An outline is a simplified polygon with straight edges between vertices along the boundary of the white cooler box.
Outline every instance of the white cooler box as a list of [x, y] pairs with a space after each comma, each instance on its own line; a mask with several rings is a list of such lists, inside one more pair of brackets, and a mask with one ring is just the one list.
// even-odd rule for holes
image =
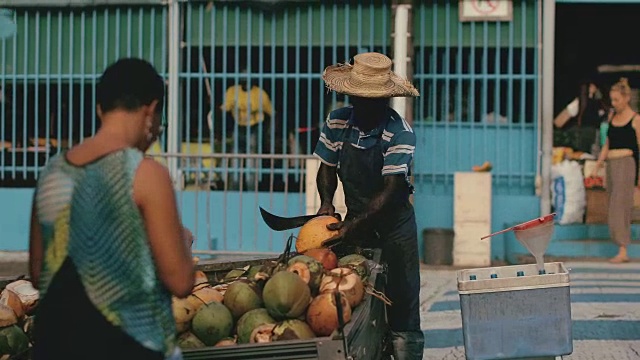
[[545, 263], [545, 274], [539, 276], [536, 264], [469, 269], [458, 271], [458, 283], [466, 358], [472, 360], [507, 359], [537, 357], [550, 357], [567, 355], [573, 352], [569, 272], [561, 262]]

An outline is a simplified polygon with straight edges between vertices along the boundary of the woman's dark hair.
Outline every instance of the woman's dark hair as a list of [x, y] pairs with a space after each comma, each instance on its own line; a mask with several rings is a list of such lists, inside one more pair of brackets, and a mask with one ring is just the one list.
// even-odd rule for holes
[[159, 101], [155, 111], [161, 112], [163, 108], [165, 89], [165, 84], [162, 78], [151, 64], [145, 60], [134, 58], [126, 58], [117, 61], [108, 67], [102, 75], [97, 86], [97, 103], [101, 108], [104, 113], [117, 109], [121, 109], [129, 111], [133, 111], [156, 100]]
[[589, 87], [592, 82], [585, 82], [581, 84], [578, 98], [579, 100], [578, 124], [581, 124], [582, 122], [583, 117], [587, 107], [589, 98]]

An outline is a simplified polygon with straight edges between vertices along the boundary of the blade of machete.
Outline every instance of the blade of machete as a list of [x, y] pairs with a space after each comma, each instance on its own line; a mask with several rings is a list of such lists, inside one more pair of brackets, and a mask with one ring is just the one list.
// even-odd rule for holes
[[321, 215], [308, 215], [288, 218], [279, 216], [272, 214], [260, 207], [261, 216], [268, 227], [274, 230], [279, 231], [287, 230], [296, 228], [300, 227], [310, 220]]

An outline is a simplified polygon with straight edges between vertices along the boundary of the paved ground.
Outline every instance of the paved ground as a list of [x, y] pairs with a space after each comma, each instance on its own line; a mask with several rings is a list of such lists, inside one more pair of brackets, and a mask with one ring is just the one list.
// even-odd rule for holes
[[28, 256], [26, 252], [10, 252], [0, 251], [0, 277], [7, 276], [14, 276], [19, 275], [26, 274], [28, 270]]
[[[640, 263], [613, 265], [603, 262], [565, 262], [565, 266], [570, 270], [571, 286], [573, 342], [573, 354], [556, 359], [570, 360], [615, 360], [640, 359]], [[423, 266], [421, 273], [422, 279], [421, 307], [422, 313], [422, 325], [426, 338], [424, 360], [442, 360], [465, 359], [461, 316], [457, 289], [456, 268], [437, 268]], [[26, 254], [16, 254], [0, 252], [0, 276], [17, 275], [24, 274], [26, 270]]]
[[[566, 262], [565, 266], [570, 269], [572, 325], [573, 333], [573, 354], [556, 359], [576, 360], [613, 360], [640, 359], [640, 262], [614, 266], [604, 262]], [[437, 269], [424, 267], [422, 273], [423, 290], [422, 295], [422, 325], [426, 338], [425, 360], [465, 359], [459, 298], [457, 288], [456, 271], [452, 269]]]

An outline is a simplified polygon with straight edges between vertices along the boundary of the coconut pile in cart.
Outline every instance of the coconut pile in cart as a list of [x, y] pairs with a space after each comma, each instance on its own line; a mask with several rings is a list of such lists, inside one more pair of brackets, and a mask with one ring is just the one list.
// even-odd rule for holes
[[[389, 304], [389, 300], [367, 282], [371, 269], [376, 264], [362, 255], [352, 254], [340, 258], [330, 249], [320, 247], [323, 241], [335, 235], [338, 231], [331, 231], [326, 228], [327, 224], [338, 221], [332, 216], [320, 216], [309, 221], [301, 228], [295, 243], [296, 254], [291, 254], [288, 250], [276, 260], [271, 260], [262, 264], [229, 271], [221, 280], [211, 281], [203, 271], [196, 271], [196, 279], [192, 293], [185, 298], [172, 297], [172, 308], [178, 334], [178, 343], [181, 348], [190, 349], [211, 346], [230, 346], [249, 343], [266, 343], [274, 341], [306, 339], [332, 335], [341, 325], [338, 317], [339, 305], [343, 325], [349, 322], [353, 311], [363, 300], [366, 292]], [[21, 279], [8, 284], [0, 296], [0, 360], [26, 352], [33, 343], [33, 315], [38, 299], [38, 292], [28, 280]]]
[[296, 253], [292, 257], [282, 256], [276, 261], [270, 261], [264, 264], [231, 270], [220, 282], [210, 283], [206, 275], [200, 271], [196, 273], [196, 284], [191, 295], [183, 299], [173, 298], [173, 311], [179, 335], [179, 346], [185, 349], [212, 346], [230, 346], [249, 343], [264, 343], [286, 340], [301, 340], [332, 335], [339, 327], [339, 305], [344, 325], [349, 322], [353, 311], [363, 300], [366, 292], [388, 303], [388, 299], [367, 282], [371, 269], [376, 264], [361, 255], [351, 254], [339, 259], [332, 250], [320, 247], [323, 242], [338, 233], [327, 229], [326, 224], [339, 221], [332, 216], [320, 216], [309, 221], [301, 228], [295, 243]]

